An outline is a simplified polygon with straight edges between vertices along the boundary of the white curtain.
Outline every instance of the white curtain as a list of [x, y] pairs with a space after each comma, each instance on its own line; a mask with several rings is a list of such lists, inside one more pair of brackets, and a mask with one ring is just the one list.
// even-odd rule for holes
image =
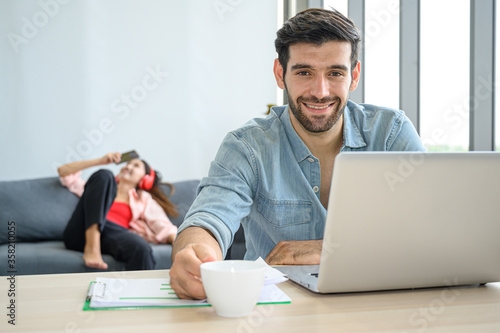
[[277, 94], [272, 68], [275, 55], [274, 42], [277, 25], [278, 1], [262, 0], [181, 0], [1, 0], [0, 5], [0, 113], [0, 180], [20, 179], [56, 176], [56, 166], [75, 160], [99, 157], [110, 151], [125, 151], [134, 149], [155, 168], [161, 171], [166, 181], [200, 178], [205, 175], [221, 141], [228, 132], [254, 117], [265, 116], [268, 104], [275, 104]]

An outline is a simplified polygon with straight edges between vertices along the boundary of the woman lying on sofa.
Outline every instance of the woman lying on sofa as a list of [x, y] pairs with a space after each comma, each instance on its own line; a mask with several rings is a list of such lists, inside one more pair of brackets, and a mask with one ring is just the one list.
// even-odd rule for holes
[[145, 161], [137, 159], [130, 160], [120, 171], [116, 178], [109, 170], [101, 169], [91, 175], [86, 183], [81, 177], [81, 170], [91, 167], [113, 163], [119, 163], [121, 159], [121, 153], [115, 152], [96, 159], [74, 162], [59, 167], [58, 171], [62, 184], [72, 192], [79, 196], [80, 200], [67, 225], [63, 235], [66, 248], [83, 252], [83, 259], [86, 266], [101, 269], [107, 269], [108, 265], [103, 261], [102, 254], [109, 254], [119, 261], [126, 262], [126, 270], [153, 269], [155, 265], [151, 247], [148, 242], [161, 243], [173, 243], [178, 228], [171, 223], [167, 215], [174, 217], [178, 214], [176, 208], [159, 188], [160, 176]]

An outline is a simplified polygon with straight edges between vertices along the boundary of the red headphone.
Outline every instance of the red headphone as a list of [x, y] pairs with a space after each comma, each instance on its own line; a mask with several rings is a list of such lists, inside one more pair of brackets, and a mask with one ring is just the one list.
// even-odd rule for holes
[[[150, 170], [150, 174], [149, 175], [147, 174], [141, 179], [138, 185], [139, 189], [145, 190], [149, 190], [153, 187], [156, 176], [154, 169], [151, 168]], [[118, 183], [119, 181], [118, 174], [115, 178], [116, 182]]]
[[138, 185], [140, 189], [145, 190], [149, 190], [153, 187], [154, 183], [156, 177], [155, 172], [153, 168], [150, 169], [150, 173], [149, 175], [147, 174], [141, 179]]

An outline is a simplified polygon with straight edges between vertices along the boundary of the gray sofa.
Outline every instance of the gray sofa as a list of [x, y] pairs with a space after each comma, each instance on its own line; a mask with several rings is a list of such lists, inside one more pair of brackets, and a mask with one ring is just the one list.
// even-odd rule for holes
[[[62, 233], [77, 203], [79, 198], [61, 185], [57, 177], [16, 181], [0, 181], [0, 275], [20, 275], [89, 272], [98, 270], [84, 266], [82, 258], [82, 253], [66, 249], [62, 240]], [[179, 227], [196, 195], [196, 189], [199, 183], [198, 179], [173, 183], [175, 191], [170, 200], [178, 206], [179, 216], [171, 220]], [[171, 265], [171, 245], [163, 244], [152, 244], [156, 265], [155, 269], [168, 269]], [[243, 231], [239, 230], [234, 242], [225, 259], [235, 259], [244, 257], [245, 249]], [[115, 260], [110, 255], [104, 255], [103, 259], [108, 263], [108, 271], [124, 270], [124, 264]], [[169, 196], [170, 188], [165, 185], [161, 185], [164, 192]]]

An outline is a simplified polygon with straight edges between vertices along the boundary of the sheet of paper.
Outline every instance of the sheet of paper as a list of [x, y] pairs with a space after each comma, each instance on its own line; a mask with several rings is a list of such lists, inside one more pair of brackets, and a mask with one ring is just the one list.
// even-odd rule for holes
[[291, 302], [291, 298], [282, 291], [279, 287], [274, 284], [269, 284], [271, 285], [264, 285], [260, 296], [258, 302], [258, 304], [285, 303], [289, 303]]
[[288, 279], [285, 274], [284, 274], [280, 271], [270, 266], [260, 257], [255, 261], [261, 263], [266, 266], [265, 278], [264, 285], [267, 285], [278, 284], [287, 280], [289, 280]]

